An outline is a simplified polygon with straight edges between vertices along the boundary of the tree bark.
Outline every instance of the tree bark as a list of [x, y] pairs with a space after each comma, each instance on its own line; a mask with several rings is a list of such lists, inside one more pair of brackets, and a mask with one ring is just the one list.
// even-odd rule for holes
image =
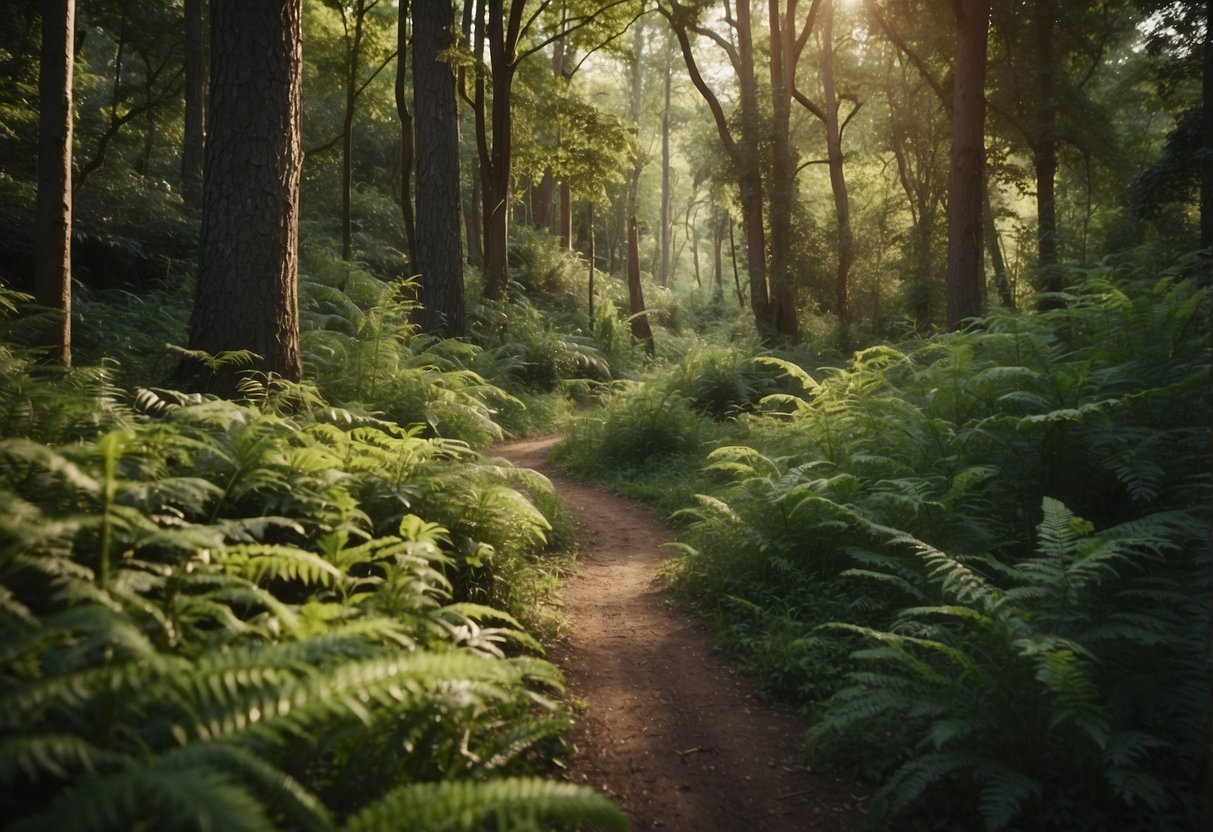
[[835, 85], [834, 74], [833, 35], [834, 0], [826, 0], [824, 7], [822, 41], [821, 74], [824, 102], [823, 114], [826, 132], [828, 165], [836, 217], [838, 237], [838, 259], [835, 282], [835, 300], [839, 326], [839, 343], [844, 351], [850, 348], [852, 320], [848, 294], [849, 273], [855, 257], [855, 249], [850, 216], [849, 193], [843, 165], [844, 159], [842, 148], [842, 125], [839, 118], [840, 104]]
[[417, 120], [417, 199], [418, 267], [421, 283], [421, 298], [424, 309], [422, 324], [424, 331], [448, 337], [458, 337], [464, 335], [464, 292], [460, 227], [461, 206], [457, 101], [454, 71], [444, 55], [455, 43], [453, 27], [454, 9], [451, 0], [413, 0], [413, 64], [414, 98]]
[[[248, 349], [259, 356], [253, 367], [294, 381], [300, 377], [297, 262], [299, 186], [302, 155], [300, 144], [302, 64], [300, 0], [213, 0], [211, 90], [208, 114], [209, 133], [205, 153], [199, 275], [190, 329], [190, 347], [213, 355], [232, 350]], [[214, 392], [230, 396], [237, 392], [237, 369], [229, 366], [197, 381]], [[198, 374], [199, 366], [182, 368]]]
[[636, 220], [634, 216], [629, 218], [628, 235], [628, 258], [627, 269], [629, 300], [630, 326], [632, 337], [644, 343], [646, 352], [650, 356], [655, 355], [655, 346], [651, 327], [646, 310], [641, 283]]
[[181, 168], [182, 194], [187, 204], [198, 206], [201, 198], [203, 167], [203, 150], [205, 139], [205, 117], [207, 78], [207, 57], [205, 31], [206, 9], [206, 0], [185, 0], [184, 12], [185, 34], [184, 70], [185, 76], [185, 110]]
[[415, 273], [418, 268], [418, 252], [417, 233], [413, 197], [414, 139], [414, 118], [408, 107], [407, 96], [407, 24], [410, 14], [409, 0], [401, 0], [398, 10], [397, 33], [397, 63], [394, 84], [395, 101], [400, 124], [400, 150], [401, 188], [400, 203], [405, 233], [409, 271]]
[[670, 118], [672, 78], [672, 45], [667, 41], [665, 52], [665, 63], [663, 79], [663, 103], [661, 121], [661, 189], [659, 239], [659, 249], [660, 261], [658, 273], [658, 283], [662, 286], [668, 286], [671, 279], [671, 195]]
[[55, 325], [42, 340], [48, 348], [48, 359], [71, 366], [71, 284], [72, 170], [72, 141], [74, 30], [75, 0], [44, 0], [42, 7], [41, 71], [39, 85], [39, 144], [36, 216], [35, 298], [40, 305], [56, 310], [59, 314]]
[[[1057, 163], [1057, 131], [1056, 74], [1053, 42], [1058, 0], [1035, 0], [1036, 57], [1035, 76], [1035, 127], [1032, 145], [1034, 170], [1037, 193], [1038, 288], [1047, 293], [1060, 293], [1063, 289], [1062, 276], [1059, 268], [1055, 186]], [[1056, 308], [1062, 305], [1057, 297], [1041, 299], [1041, 309]]]
[[342, 129], [342, 156], [341, 165], [342, 187], [341, 224], [341, 243], [342, 259], [348, 261], [352, 259], [352, 160], [353, 126], [357, 95], [357, 78], [366, 9], [365, 0], [357, 0], [352, 11], [353, 33], [349, 34], [344, 8], [341, 6], [343, 23], [347, 28], [346, 76], [344, 109]]
[[949, 329], [958, 329], [964, 320], [982, 314], [984, 279], [982, 256], [982, 192], [984, 184], [984, 128], [985, 100], [984, 95], [989, 14], [989, 0], [953, 0], [957, 21], [957, 57], [954, 72], [951, 163], [948, 204], [947, 321]]

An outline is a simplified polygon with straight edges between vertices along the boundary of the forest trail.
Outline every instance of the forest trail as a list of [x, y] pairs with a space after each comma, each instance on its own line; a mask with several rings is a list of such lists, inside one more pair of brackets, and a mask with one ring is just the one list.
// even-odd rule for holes
[[863, 799], [844, 782], [807, 771], [801, 751], [806, 726], [791, 710], [758, 702], [752, 684], [738, 676], [712, 645], [710, 634], [689, 616], [667, 607], [655, 574], [670, 552], [661, 548], [674, 535], [649, 508], [557, 475], [545, 463], [556, 437], [505, 443], [494, 451], [518, 466], [536, 469], [547, 475], [577, 518], [581, 547], [578, 568], [562, 590], [563, 611], [571, 620], [570, 633], [552, 648], [550, 657], [564, 669], [571, 694], [586, 703], [571, 736], [578, 750], [566, 768], [566, 779], [603, 789], [623, 806], [635, 829], [680, 832], [844, 832], [862, 827]]

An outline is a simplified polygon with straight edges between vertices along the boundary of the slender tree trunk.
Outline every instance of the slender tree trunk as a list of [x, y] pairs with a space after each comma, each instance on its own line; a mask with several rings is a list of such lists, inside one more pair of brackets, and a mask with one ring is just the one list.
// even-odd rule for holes
[[465, 202], [464, 220], [466, 229], [467, 243], [467, 258], [469, 265], [480, 267], [483, 263], [482, 222], [481, 196], [482, 192], [479, 168], [475, 165], [471, 165], [471, 184]]
[[984, 281], [982, 257], [982, 194], [984, 182], [984, 95], [989, 14], [989, 0], [953, 0], [957, 21], [957, 57], [954, 73], [951, 163], [948, 204], [947, 322], [949, 329], [957, 330], [965, 319], [980, 315], [982, 311]]
[[[232, 350], [249, 350], [258, 355], [254, 368], [296, 381], [300, 376], [297, 266], [299, 186], [302, 155], [300, 144], [302, 64], [301, 0], [212, 0], [212, 55], [208, 131], [205, 153], [199, 276], [190, 329], [190, 347], [213, 355]], [[200, 383], [225, 396], [237, 393], [237, 369], [229, 366]], [[183, 367], [184, 372], [198, 374], [200, 367]]]
[[534, 223], [536, 227], [550, 229], [552, 225], [552, 208], [555, 192], [555, 182], [552, 170], [550, 166], [545, 169], [543, 176], [537, 185], [533, 185], [531, 190], [532, 194]]
[[342, 133], [342, 160], [341, 164], [342, 182], [341, 234], [342, 260], [352, 260], [352, 178], [353, 128], [358, 91], [357, 86], [358, 67], [361, 50], [365, 10], [365, 0], [357, 0], [352, 11], [354, 29], [352, 35], [347, 32], [346, 77], [345, 98]]
[[[768, 15], [770, 34], [769, 72], [771, 83], [771, 101], [769, 203], [770, 255], [769, 272], [770, 303], [769, 320], [777, 334], [795, 341], [799, 339], [795, 294], [790, 272], [790, 262], [793, 238], [792, 217], [796, 194], [795, 157], [791, 142], [790, 123], [795, 61], [795, 2], [789, 2], [789, 14], [786, 18], [781, 15], [778, 0], [768, 0]], [[739, 16], [741, 8], [746, 2], [738, 2]]]
[[571, 187], [568, 181], [562, 181], [559, 188], [560, 194], [559, 237], [562, 251], [570, 252], [574, 250], [572, 226], [573, 206], [573, 200]]
[[719, 213], [714, 218], [712, 228], [714, 299], [719, 300], [723, 298], [723, 262], [722, 258], [723, 238], [723, 222]]
[[849, 192], [845, 176], [842, 146], [842, 129], [839, 118], [840, 102], [837, 96], [834, 77], [833, 34], [834, 0], [826, 0], [823, 13], [821, 80], [823, 89], [828, 165], [835, 208], [838, 236], [838, 258], [835, 283], [835, 301], [839, 324], [839, 342], [844, 351], [850, 348], [852, 321], [849, 299], [849, 273], [855, 257], [855, 248], [850, 218]]
[[588, 273], [588, 320], [592, 332], [595, 313], [596, 239], [594, 203], [590, 202], [587, 206], [589, 242]]
[[1002, 250], [987, 182], [983, 195], [983, 219], [985, 243], [991, 262], [1000, 303], [1004, 308], [1012, 310], [1016, 308], [1015, 300]]
[[42, 38], [39, 95], [38, 184], [36, 202], [36, 227], [35, 298], [40, 305], [56, 310], [59, 314], [56, 324], [42, 342], [49, 348], [48, 359], [71, 366], [71, 284], [72, 170], [72, 141], [74, 29], [75, 0], [45, 0], [42, 4]]
[[702, 285], [700, 264], [698, 252], [698, 235], [696, 226], [692, 216], [692, 209], [693, 205], [688, 205], [685, 226], [686, 224], [687, 241], [691, 247], [693, 267], [693, 273], [697, 288], [702, 289]]
[[[1054, 32], [1057, 13], [1057, 0], [1035, 0], [1036, 53], [1035, 84], [1036, 121], [1033, 145], [1033, 160], [1037, 194], [1038, 286], [1043, 292], [1058, 293], [1063, 290], [1062, 274], [1059, 268], [1055, 186], [1057, 163], [1057, 115], [1054, 46]], [[1057, 297], [1042, 299], [1040, 308], [1056, 308], [1062, 305]]]
[[670, 120], [672, 77], [672, 43], [667, 39], [663, 80], [663, 104], [661, 122], [661, 190], [659, 239], [660, 251], [660, 263], [658, 273], [658, 281], [661, 286], [669, 285], [671, 278], [671, 170], [670, 143]]
[[197, 206], [201, 199], [203, 164], [203, 150], [205, 139], [205, 118], [207, 79], [207, 56], [205, 30], [207, 0], [185, 0], [184, 10], [185, 32], [184, 72], [185, 76], [185, 108], [183, 146], [181, 164], [182, 194], [187, 204]]
[[401, 0], [398, 10], [397, 33], [397, 59], [394, 86], [395, 102], [400, 123], [400, 154], [401, 184], [400, 203], [405, 233], [409, 271], [416, 273], [418, 267], [418, 247], [416, 221], [413, 198], [414, 140], [414, 118], [408, 107], [407, 94], [407, 66], [408, 22], [410, 15], [410, 0]]
[[632, 336], [645, 344], [646, 353], [652, 357], [655, 353], [655, 346], [651, 327], [646, 310], [640, 278], [640, 270], [638, 246], [638, 236], [635, 217], [630, 217], [628, 229], [628, 278], [630, 325]]
[[731, 262], [737, 300], [741, 309], [745, 309], [745, 303], [744, 294], [741, 285], [738, 266], [733, 220], [729, 218], [729, 237]]
[[450, 338], [464, 335], [464, 292], [460, 227], [460, 187], [458, 113], [454, 71], [443, 55], [454, 46], [454, 10], [451, 0], [413, 0], [413, 63], [414, 99], [417, 116], [417, 193], [418, 269], [422, 278], [423, 330]]

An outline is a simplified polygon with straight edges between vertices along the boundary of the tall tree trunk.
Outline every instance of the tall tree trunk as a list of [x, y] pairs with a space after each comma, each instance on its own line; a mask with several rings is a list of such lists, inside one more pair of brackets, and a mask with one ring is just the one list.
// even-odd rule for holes
[[855, 248], [850, 218], [849, 193], [843, 165], [842, 128], [839, 117], [840, 104], [835, 87], [833, 45], [834, 0], [826, 0], [823, 15], [821, 78], [823, 90], [828, 165], [835, 208], [838, 236], [838, 258], [835, 283], [835, 301], [839, 324], [839, 342], [844, 351], [850, 348], [852, 321], [848, 293], [849, 273], [855, 257]]
[[596, 243], [595, 214], [593, 201], [587, 204], [589, 244], [588, 269], [588, 319], [591, 331], [593, 330], [595, 311]]
[[401, 184], [400, 203], [407, 247], [408, 269], [415, 274], [418, 268], [418, 247], [416, 221], [413, 198], [414, 142], [414, 118], [408, 107], [407, 94], [407, 66], [408, 22], [410, 14], [410, 0], [401, 0], [398, 10], [397, 31], [397, 58], [394, 82], [394, 94], [398, 117], [400, 121], [400, 154]]
[[205, 30], [207, 0], [184, 0], [185, 40], [184, 68], [185, 80], [185, 110], [183, 143], [181, 165], [182, 193], [187, 204], [197, 206], [201, 199], [203, 164], [203, 150], [205, 139], [205, 117], [207, 82], [207, 56]]
[[[769, 185], [770, 260], [768, 273], [770, 294], [769, 321], [778, 335], [795, 341], [799, 339], [795, 294], [790, 272], [790, 262], [793, 236], [792, 215], [796, 195], [794, 151], [791, 144], [790, 121], [795, 65], [795, 0], [788, 3], [787, 17], [781, 16], [778, 0], [768, 0], [768, 17], [770, 32], [769, 72], [771, 83], [771, 106], [772, 116], [770, 130], [771, 155]], [[744, 1], [737, 4], [740, 19], [742, 6], [747, 5]], [[749, 13], [746, 9], [747, 30]]]
[[736, 295], [739, 304], [739, 308], [744, 309], [745, 305], [744, 294], [741, 285], [738, 266], [734, 229], [734, 224], [731, 218], [728, 221], [731, 264], [735, 287]]
[[991, 262], [1000, 304], [1006, 309], [1014, 310], [1016, 307], [1014, 295], [1007, 270], [995, 221], [995, 217], [989, 193], [989, 185], [987, 181], [983, 194], [983, 220], [985, 243]]
[[722, 257], [724, 213], [720, 211], [714, 218], [712, 226], [713, 265], [714, 287], [714, 298], [718, 300], [723, 299], [723, 261]]
[[634, 216], [629, 218], [628, 235], [628, 250], [627, 279], [629, 298], [630, 326], [633, 337], [645, 344], [646, 353], [651, 356], [655, 354], [655, 346], [651, 327], [646, 310], [641, 283], [636, 220]]
[[573, 200], [571, 187], [568, 181], [564, 180], [560, 184], [559, 188], [560, 196], [559, 235], [561, 250], [571, 253], [574, 249], [572, 226], [573, 206]]
[[464, 201], [464, 219], [467, 241], [467, 260], [470, 265], [480, 267], [483, 263], [482, 222], [481, 197], [482, 192], [479, 168], [472, 164], [470, 173], [471, 181], [468, 194]]
[[669, 285], [671, 278], [671, 196], [670, 117], [672, 77], [672, 43], [667, 39], [663, 80], [663, 102], [661, 122], [661, 193], [659, 231], [659, 252], [660, 260], [658, 272], [658, 281], [661, 286]]
[[72, 170], [72, 100], [75, 0], [45, 0], [42, 4], [42, 36], [39, 96], [38, 184], [36, 202], [36, 225], [35, 298], [40, 305], [56, 310], [59, 314], [55, 327], [44, 338], [50, 360], [71, 366], [71, 284]]
[[[1059, 268], [1055, 186], [1057, 163], [1057, 134], [1056, 74], [1053, 42], [1057, 11], [1057, 0], [1035, 0], [1036, 56], [1034, 97], [1036, 106], [1033, 146], [1033, 161], [1037, 193], [1038, 287], [1046, 293], [1058, 293], [1063, 290], [1062, 275]], [[1061, 304], [1059, 298], [1053, 297], [1041, 300], [1040, 308], [1058, 308]]]
[[342, 178], [341, 243], [342, 259], [348, 261], [352, 259], [352, 177], [353, 127], [356, 108], [358, 67], [361, 50], [364, 20], [366, 12], [365, 0], [357, 0], [351, 13], [353, 17], [353, 35], [347, 31], [346, 75], [345, 96], [342, 132], [342, 153], [341, 170]]
[[516, 51], [523, 21], [524, 2], [511, 3], [508, 20], [504, 12], [503, 0], [479, 0], [477, 18], [475, 55], [482, 55], [486, 44], [489, 52], [489, 71], [492, 87], [491, 110], [486, 110], [484, 73], [477, 73], [475, 94], [477, 130], [482, 190], [484, 295], [489, 300], [504, 300], [508, 282], [508, 244], [512, 147], [512, 114], [510, 97], [516, 65]]
[[[205, 158], [199, 274], [190, 328], [190, 347], [213, 355], [230, 350], [249, 350], [258, 355], [254, 368], [295, 381], [300, 377], [298, 294], [298, 197], [302, 154], [300, 146], [302, 65], [300, 0], [212, 0], [211, 42], [213, 51]], [[224, 396], [237, 393], [237, 369], [227, 365], [212, 378], [197, 381]], [[182, 370], [198, 374], [202, 369], [194, 365]]]
[[418, 267], [421, 277], [424, 331], [456, 338], [464, 334], [464, 292], [460, 227], [460, 184], [458, 114], [454, 71], [444, 55], [455, 45], [453, 26], [454, 10], [451, 0], [413, 0], [413, 65], [414, 99], [417, 116], [417, 201]]
[[965, 319], [980, 315], [982, 311], [984, 282], [982, 255], [982, 194], [984, 183], [984, 133], [986, 56], [989, 19], [989, 0], [953, 0], [957, 23], [957, 56], [954, 73], [951, 162], [948, 203], [947, 320], [949, 329], [957, 330]]

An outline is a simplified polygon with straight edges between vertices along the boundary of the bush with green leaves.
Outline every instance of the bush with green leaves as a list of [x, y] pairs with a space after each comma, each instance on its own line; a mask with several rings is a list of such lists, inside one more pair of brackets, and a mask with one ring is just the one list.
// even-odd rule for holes
[[813, 371], [768, 357], [802, 385], [802, 393], [767, 396], [758, 415], [743, 417], [747, 442], [713, 451], [707, 471], [717, 485], [679, 515], [687, 525], [680, 561], [669, 571], [676, 585], [722, 624], [725, 636], [774, 690], [824, 705], [812, 739], [818, 757], [868, 774], [882, 785], [872, 814], [877, 825], [973, 828], [977, 814], [989, 829], [1191, 828], [1208, 809], [1195, 798], [1208, 719], [1209, 523], [1210, 486], [1209, 293], [1190, 280], [1186, 262], [1160, 274], [1146, 252], [1093, 270], [1071, 292], [1064, 308], [1032, 316], [996, 311], [966, 332], [858, 352], [848, 367]]
[[[96, 372], [48, 372], [34, 365], [35, 353], [0, 342], [0, 407], [6, 415], [0, 446], [0, 809], [10, 829], [533, 829], [557, 821], [622, 828], [623, 817], [607, 799], [591, 791], [540, 778], [568, 719], [556, 702], [562, 677], [512, 615], [471, 599], [474, 587], [460, 581], [469, 550], [482, 560], [533, 557], [548, 521], [510, 484], [522, 475], [485, 464], [463, 445], [327, 406], [316, 392], [273, 380], [249, 380], [245, 405], [150, 388], [125, 397]], [[436, 523], [425, 504], [442, 476], [479, 483], [481, 498], [451, 531]]]

